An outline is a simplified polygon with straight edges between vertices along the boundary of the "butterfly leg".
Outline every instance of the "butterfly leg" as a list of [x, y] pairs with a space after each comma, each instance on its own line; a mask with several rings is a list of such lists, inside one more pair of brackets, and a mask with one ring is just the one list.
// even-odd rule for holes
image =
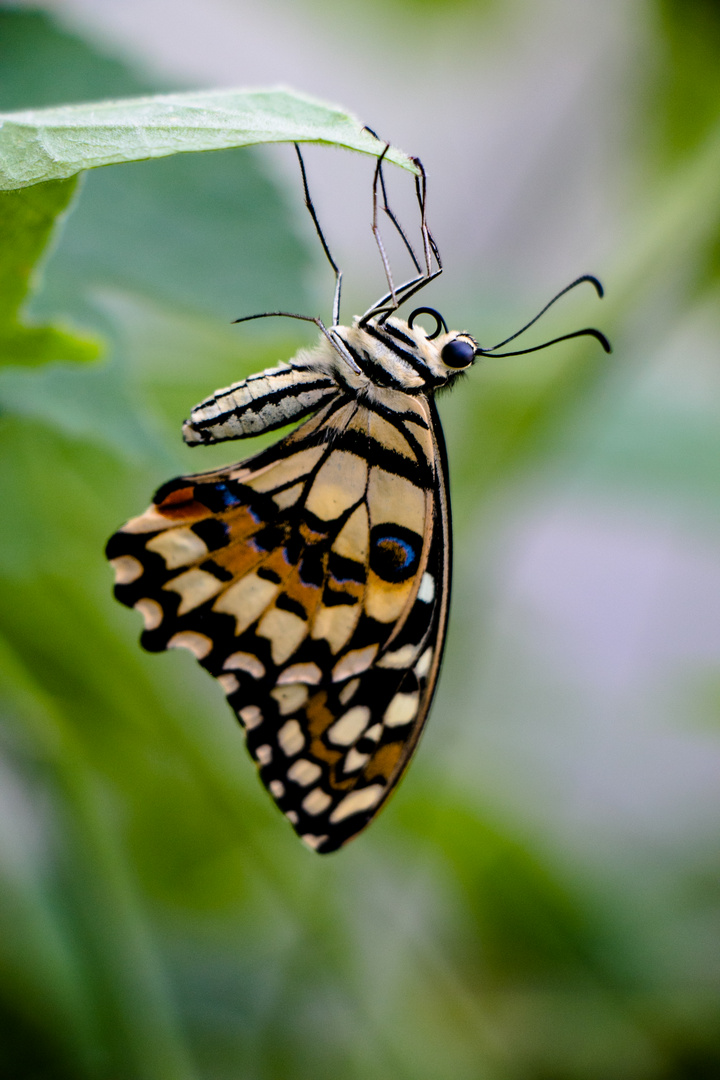
[[[360, 319], [359, 324], [363, 328], [371, 318], [378, 318], [382, 322], [409, 298], [442, 273], [442, 264], [438, 248], [427, 225], [426, 212], [427, 188], [426, 174], [420, 158], [412, 159], [420, 173], [415, 178], [416, 194], [420, 210], [423, 251], [425, 267], [421, 265], [406, 234], [389, 204], [383, 170], [383, 160], [389, 147], [388, 143], [377, 161], [373, 184], [373, 230], [383, 263], [390, 291], [379, 299]], [[391, 220], [406, 247], [418, 274], [398, 287], [394, 286], [387, 256], [381, 239], [377, 222], [378, 188], [382, 194], [383, 208]], [[433, 259], [438, 268], [433, 271]], [[367, 128], [370, 133], [377, 137], [371, 129]]]
[[295, 148], [300, 166], [306, 206], [310, 214], [325, 254], [335, 274], [335, 288], [332, 312], [332, 326], [338, 326], [340, 317], [340, 301], [342, 277], [342, 272], [337, 265], [330, 251], [321, 228], [310, 194], [304, 162], [299, 146], [295, 143]]

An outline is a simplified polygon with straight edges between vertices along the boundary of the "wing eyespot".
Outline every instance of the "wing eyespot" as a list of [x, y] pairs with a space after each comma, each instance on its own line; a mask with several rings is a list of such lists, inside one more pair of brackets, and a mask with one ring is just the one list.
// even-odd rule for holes
[[396, 523], [383, 523], [373, 527], [370, 534], [370, 567], [382, 580], [391, 583], [404, 582], [414, 575], [417, 570], [424, 541], [420, 535]]

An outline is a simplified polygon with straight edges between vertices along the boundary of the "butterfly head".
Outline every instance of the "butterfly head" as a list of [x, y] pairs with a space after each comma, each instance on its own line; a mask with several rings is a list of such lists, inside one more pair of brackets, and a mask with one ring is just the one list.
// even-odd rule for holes
[[[422, 308], [414, 311], [407, 321], [396, 316], [356, 320], [352, 328], [337, 328], [362, 372], [377, 387], [387, 386], [412, 392], [432, 392], [451, 383], [461, 372], [471, 366], [478, 352], [478, 345], [471, 335], [465, 332], [449, 331], [443, 317], [433, 309]], [[426, 329], [417, 319], [419, 315], [429, 315], [435, 319], [435, 329]]]
[[[449, 331], [446, 322], [440, 313], [432, 308], [422, 307], [414, 310], [409, 317], [406, 324], [408, 333], [413, 337], [416, 347], [435, 377], [448, 382], [454, 374], [466, 369], [472, 364], [479, 350], [478, 345], [474, 338], [466, 332]], [[435, 326], [431, 333], [415, 322], [420, 315], [426, 315], [435, 319]]]

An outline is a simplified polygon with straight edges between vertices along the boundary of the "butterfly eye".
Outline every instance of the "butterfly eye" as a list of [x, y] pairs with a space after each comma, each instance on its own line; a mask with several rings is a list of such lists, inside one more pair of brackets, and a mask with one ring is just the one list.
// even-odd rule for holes
[[446, 344], [441, 351], [441, 359], [446, 366], [453, 368], [460, 368], [467, 367], [472, 361], [475, 355], [475, 348], [467, 341], [455, 339]]

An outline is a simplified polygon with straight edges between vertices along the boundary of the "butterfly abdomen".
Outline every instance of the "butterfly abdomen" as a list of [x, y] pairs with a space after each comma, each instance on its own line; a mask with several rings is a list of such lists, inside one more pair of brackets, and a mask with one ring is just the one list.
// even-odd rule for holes
[[326, 400], [338, 391], [337, 383], [328, 372], [328, 365], [324, 354], [329, 347], [322, 341], [314, 352], [303, 350], [290, 362], [251, 376], [244, 380], [216, 392], [193, 409], [190, 418], [183, 424], [183, 437], [189, 445], [206, 444], [230, 439], [241, 438], [276, 429], [319, 409]]

